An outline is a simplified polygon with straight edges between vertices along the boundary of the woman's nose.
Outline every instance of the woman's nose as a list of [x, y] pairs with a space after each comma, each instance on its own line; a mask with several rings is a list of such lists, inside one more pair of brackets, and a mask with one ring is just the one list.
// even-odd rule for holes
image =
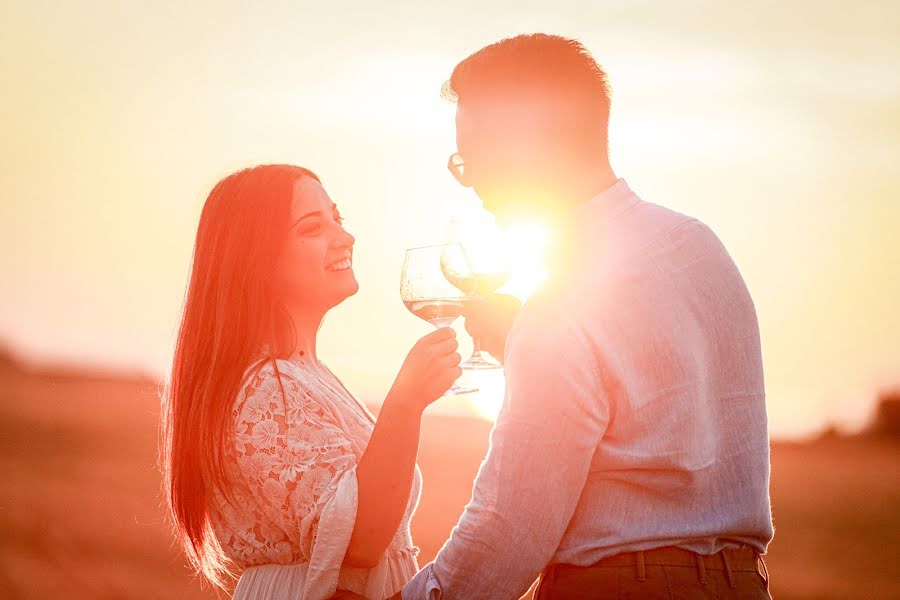
[[342, 247], [351, 248], [355, 243], [355, 239], [353, 235], [352, 235], [341, 226], [337, 237], [337, 241], [338, 245]]

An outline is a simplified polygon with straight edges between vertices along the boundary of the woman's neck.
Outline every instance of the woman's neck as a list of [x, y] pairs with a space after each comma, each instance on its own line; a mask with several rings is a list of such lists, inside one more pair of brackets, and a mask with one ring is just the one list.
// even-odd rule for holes
[[309, 364], [318, 365], [318, 360], [316, 348], [318, 332], [325, 314], [312, 313], [307, 309], [288, 310], [294, 325], [294, 338], [296, 342], [294, 349], [287, 360], [303, 362]]

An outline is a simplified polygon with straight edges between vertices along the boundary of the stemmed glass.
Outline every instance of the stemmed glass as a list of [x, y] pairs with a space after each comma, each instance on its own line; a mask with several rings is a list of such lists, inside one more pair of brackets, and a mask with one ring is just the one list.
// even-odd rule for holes
[[[401, 275], [400, 296], [406, 307], [416, 316], [432, 324], [435, 328], [448, 327], [462, 314], [463, 303], [466, 298], [465, 294], [450, 284], [443, 274], [441, 268], [443, 255], [460, 255], [463, 249], [458, 244], [443, 244], [409, 249], [406, 251]], [[477, 388], [454, 384], [444, 395], [455, 395], [476, 392]]]
[[[511, 258], [508, 250], [503, 243], [503, 237], [496, 227], [485, 219], [464, 221], [460, 220], [451, 221], [446, 236], [447, 243], [443, 249], [441, 259], [442, 272], [448, 281], [466, 296], [467, 300], [480, 300], [492, 294], [506, 283], [510, 276]], [[473, 352], [470, 358], [461, 364], [462, 369], [500, 369], [503, 365], [481, 351], [478, 338], [473, 338]]]

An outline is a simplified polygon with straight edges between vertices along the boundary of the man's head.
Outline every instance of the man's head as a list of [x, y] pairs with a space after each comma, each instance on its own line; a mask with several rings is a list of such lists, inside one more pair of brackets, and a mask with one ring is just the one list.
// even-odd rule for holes
[[481, 49], [458, 64], [444, 87], [444, 96], [457, 104], [457, 155], [451, 156], [450, 168], [462, 183], [473, 188], [489, 210], [502, 220], [525, 215], [544, 215], [564, 204], [587, 199], [577, 196], [589, 190], [588, 180], [609, 167], [607, 151], [608, 140], [609, 90], [605, 74], [580, 42], [558, 36], [534, 34], [506, 39]]

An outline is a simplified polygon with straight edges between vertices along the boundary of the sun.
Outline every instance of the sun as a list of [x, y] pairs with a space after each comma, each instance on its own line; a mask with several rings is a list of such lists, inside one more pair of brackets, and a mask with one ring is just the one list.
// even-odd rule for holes
[[[524, 303], [547, 277], [545, 262], [545, 255], [548, 238], [548, 229], [539, 223], [530, 222], [510, 225], [502, 233], [506, 247], [511, 256], [510, 279], [497, 292], [514, 295]], [[501, 408], [504, 394], [504, 379], [502, 369], [474, 372], [471, 376], [471, 380], [480, 390], [466, 397], [474, 412], [480, 417], [491, 421], [495, 420]]]
[[516, 296], [524, 303], [546, 278], [547, 274], [545, 263], [545, 257], [548, 234], [547, 228], [537, 222], [528, 222], [512, 224], [503, 231], [504, 241], [511, 256], [511, 271], [509, 281], [498, 291]]

